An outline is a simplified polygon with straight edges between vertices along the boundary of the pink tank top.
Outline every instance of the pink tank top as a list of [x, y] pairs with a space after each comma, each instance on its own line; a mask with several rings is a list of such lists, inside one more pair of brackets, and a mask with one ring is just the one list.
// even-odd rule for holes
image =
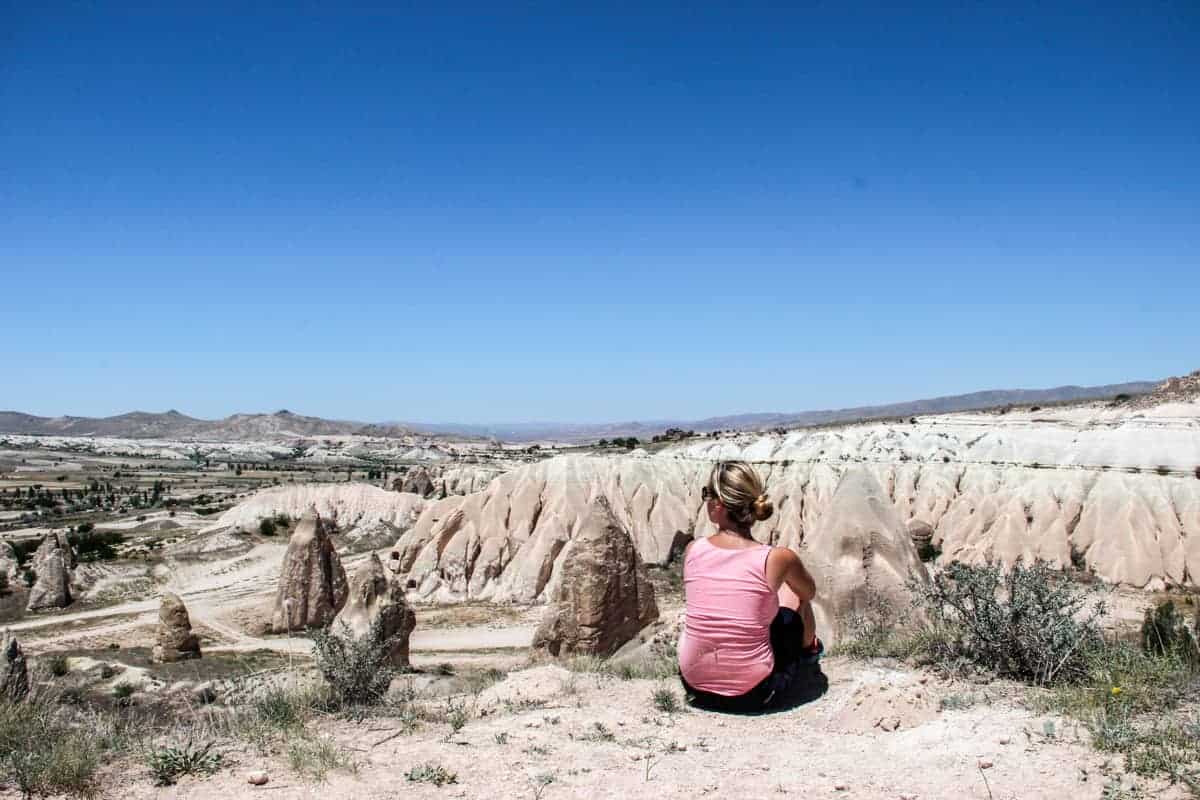
[[685, 626], [679, 650], [680, 670], [688, 684], [697, 689], [725, 696], [735, 696], [747, 692], [769, 675], [775, 663], [769, 640], [769, 628], [779, 608], [778, 595], [767, 583], [764, 569], [771, 546], [732, 550], [718, 547], [701, 538], [690, 547], [684, 564], [684, 584], [686, 600]]

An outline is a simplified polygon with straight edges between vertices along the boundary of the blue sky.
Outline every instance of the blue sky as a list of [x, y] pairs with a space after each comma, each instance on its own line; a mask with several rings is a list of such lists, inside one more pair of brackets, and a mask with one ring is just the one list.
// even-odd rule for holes
[[0, 409], [94, 415], [173, 408], [201, 417], [280, 409], [351, 419], [479, 422], [674, 418], [857, 405], [976, 390], [1155, 378], [1200, 368], [1200, 7], [1193, 2], [1029, 5], [1001, 4], [649, 4], [633, 12], [580, 3], [395, 5], [393, 11], [345, 3], [279, 5], [26, 3], [0, 2], [0, 338], [5, 352]]

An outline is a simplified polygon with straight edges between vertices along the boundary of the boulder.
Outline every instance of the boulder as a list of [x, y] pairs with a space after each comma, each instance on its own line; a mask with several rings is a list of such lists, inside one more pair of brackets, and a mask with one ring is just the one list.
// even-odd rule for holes
[[629, 534], [620, 524], [605, 498], [596, 496], [563, 553], [562, 575], [534, 638], [533, 647], [555, 656], [586, 655], [609, 656], [659, 617], [653, 587]]
[[406, 602], [404, 590], [399, 580], [387, 571], [376, 554], [372, 553], [350, 581], [348, 602], [336, 618], [333, 626], [335, 633], [348, 632], [358, 639], [373, 633], [382, 641], [389, 641], [389, 661], [396, 667], [409, 667], [409, 638], [415, 625], [415, 614]]
[[883, 487], [869, 470], [857, 467], [844, 474], [834, 493], [830, 507], [822, 517], [815, 531], [804, 539], [798, 551], [817, 584], [817, 594], [813, 607], [820, 636], [829, 645], [847, 633], [845, 626], [855, 618], [889, 608], [897, 613], [897, 620], [911, 608], [911, 594], [906, 584], [912, 579], [928, 581], [928, 575], [907, 528]]
[[907, 530], [910, 537], [919, 554], [921, 546], [927, 546], [931, 544], [934, 534], [934, 530], [929, 523], [919, 519], [913, 519], [908, 523]]
[[73, 601], [71, 590], [72, 571], [76, 565], [75, 554], [64, 533], [49, 533], [39, 546], [32, 559], [31, 566], [36, 575], [36, 580], [30, 590], [27, 605], [28, 610], [33, 611], [65, 607]]
[[152, 657], [156, 663], [168, 663], [201, 657], [199, 638], [192, 631], [188, 612], [182, 600], [175, 593], [165, 593], [161, 601], [156, 641]]
[[29, 690], [29, 683], [27, 665], [24, 655], [17, 639], [11, 636], [6, 636], [3, 641], [3, 663], [0, 675], [0, 699], [12, 702], [19, 702], [25, 698]]
[[309, 511], [302, 517], [290, 539], [282, 564], [272, 619], [272, 632], [281, 633], [325, 626], [333, 620], [346, 602], [348, 589], [345, 572], [329, 534], [328, 526], [315, 512]]

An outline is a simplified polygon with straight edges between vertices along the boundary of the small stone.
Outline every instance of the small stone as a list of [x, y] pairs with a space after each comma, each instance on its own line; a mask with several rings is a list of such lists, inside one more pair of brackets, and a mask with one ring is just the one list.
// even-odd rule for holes
[[259, 770], [251, 772], [247, 775], [247, 782], [252, 785], [259, 786], [265, 785], [269, 781], [268, 774], [264, 771]]
[[849, 788], [848, 784], [844, 783], [835, 784], [834, 789], [836, 791], [847, 791]]
[[981, 759], [978, 763], [979, 769], [989, 769], [994, 766], [993, 761], [986, 759]]
[[1007, 745], [1011, 743], [1011, 738], [1007, 736], [999, 738], [999, 744], [1003, 745]]

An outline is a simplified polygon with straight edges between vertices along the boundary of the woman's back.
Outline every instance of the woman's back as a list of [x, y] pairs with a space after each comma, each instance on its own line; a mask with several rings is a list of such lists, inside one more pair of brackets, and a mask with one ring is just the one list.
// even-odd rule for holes
[[703, 691], [729, 696], [740, 695], [750, 690], [771, 673], [775, 660], [770, 646], [769, 627], [779, 608], [777, 592], [768, 585], [765, 572], [766, 560], [772, 548], [766, 545], [743, 548], [725, 548], [714, 545], [706, 539], [700, 539], [689, 547], [684, 566], [686, 613], [684, 635], [680, 647], [680, 670], [688, 684]]

